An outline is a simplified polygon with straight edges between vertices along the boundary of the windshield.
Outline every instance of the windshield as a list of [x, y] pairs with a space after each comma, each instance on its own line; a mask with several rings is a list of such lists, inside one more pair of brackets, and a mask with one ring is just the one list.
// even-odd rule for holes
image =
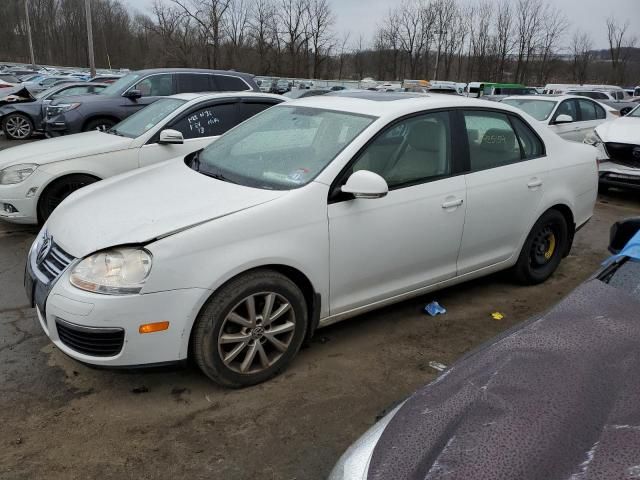
[[104, 90], [103, 89], [102, 94], [107, 95], [119, 95], [123, 93], [129, 86], [135, 83], [135, 81], [142, 76], [136, 73], [132, 73], [124, 76], [119, 79], [110, 85]]
[[193, 168], [212, 177], [248, 186], [266, 189], [283, 190], [298, 188], [310, 182], [348, 145], [366, 128], [373, 122], [376, 118], [352, 113], [332, 111], [316, 108], [289, 106], [271, 108], [248, 120], [222, 136], [202, 151], [192, 164]]
[[523, 99], [504, 99], [503, 103], [519, 108], [539, 121], [544, 121], [548, 119], [552, 112], [557, 102], [545, 100]]
[[138, 137], [154, 127], [172, 113], [182, 106], [186, 101], [172, 98], [166, 98], [158, 100], [127, 118], [113, 127], [108, 133], [134, 138]]
[[629, 117], [640, 118], [640, 105], [637, 107], [636, 107], [630, 112], [625, 116]]

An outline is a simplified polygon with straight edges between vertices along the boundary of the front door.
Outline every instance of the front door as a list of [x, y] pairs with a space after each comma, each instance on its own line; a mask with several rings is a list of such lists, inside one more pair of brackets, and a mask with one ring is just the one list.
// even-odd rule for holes
[[[563, 101], [560, 105], [559, 105], [550, 122], [550, 127], [553, 131], [566, 140], [579, 142], [583, 141], [581, 122], [580, 121], [577, 100], [573, 99]], [[559, 115], [567, 115], [572, 118], [572, 122], [564, 123], [556, 123], [557, 119]]]
[[395, 124], [383, 132], [360, 153], [339, 183], [344, 183], [350, 174], [358, 170], [369, 170], [381, 175], [388, 183], [390, 191], [385, 197], [378, 199], [357, 199], [341, 194], [331, 198], [328, 211], [330, 247], [330, 307], [332, 316], [454, 277], [456, 273], [456, 263], [464, 224], [466, 203], [464, 176], [455, 176], [449, 112], [440, 112], [415, 116]]

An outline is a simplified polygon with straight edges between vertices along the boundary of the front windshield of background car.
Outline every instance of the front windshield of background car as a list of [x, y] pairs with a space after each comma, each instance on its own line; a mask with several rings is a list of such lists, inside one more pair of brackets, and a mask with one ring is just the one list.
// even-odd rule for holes
[[123, 93], [127, 88], [136, 82], [142, 75], [136, 73], [132, 73], [124, 76], [108, 86], [106, 89], [101, 92], [101, 94], [106, 95], [119, 95]]
[[539, 121], [544, 121], [548, 119], [552, 112], [557, 102], [547, 100], [527, 99], [504, 99], [503, 103], [519, 108]]
[[113, 127], [107, 132], [114, 134], [131, 138], [135, 138], [145, 133], [166, 118], [172, 113], [182, 106], [187, 101], [171, 98], [166, 98], [158, 100], [127, 118]]
[[225, 134], [202, 151], [191, 163], [192, 168], [212, 177], [247, 186], [275, 190], [288, 190], [298, 188], [310, 182], [348, 145], [374, 121], [375, 117], [315, 108], [291, 106], [277, 106], [269, 109], [251, 118]]

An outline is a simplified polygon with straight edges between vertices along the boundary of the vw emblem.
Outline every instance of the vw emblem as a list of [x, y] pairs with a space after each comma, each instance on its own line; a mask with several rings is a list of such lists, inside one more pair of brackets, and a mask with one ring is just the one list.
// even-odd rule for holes
[[36, 260], [37, 265], [41, 265], [48, 255], [51, 250], [53, 243], [52, 237], [45, 234], [41, 245], [37, 253]]
[[633, 159], [640, 160], [640, 147], [635, 147], [632, 152]]

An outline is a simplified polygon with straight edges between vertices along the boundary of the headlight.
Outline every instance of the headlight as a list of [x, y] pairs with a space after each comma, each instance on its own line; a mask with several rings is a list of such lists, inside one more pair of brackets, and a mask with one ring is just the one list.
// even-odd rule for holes
[[16, 184], [20, 183], [33, 174], [36, 169], [38, 165], [34, 164], [21, 164], [8, 167], [0, 171], [0, 184], [3, 185]]
[[141, 248], [122, 247], [124, 248], [116, 248], [96, 253], [84, 259], [72, 269], [70, 280], [71, 284], [80, 289], [92, 292], [110, 295], [127, 295], [140, 293], [150, 273], [153, 258], [149, 252]]
[[46, 110], [46, 114], [48, 117], [57, 115], [77, 108], [82, 104], [80, 103], [69, 103], [67, 104], [59, 104], [51, 106], [48, 106]]
[[595, 130], [594, 130], [584, 139], [584, 143], [588, 144], [589, 145], [596, 146], [603, 143], [603, 141]]

